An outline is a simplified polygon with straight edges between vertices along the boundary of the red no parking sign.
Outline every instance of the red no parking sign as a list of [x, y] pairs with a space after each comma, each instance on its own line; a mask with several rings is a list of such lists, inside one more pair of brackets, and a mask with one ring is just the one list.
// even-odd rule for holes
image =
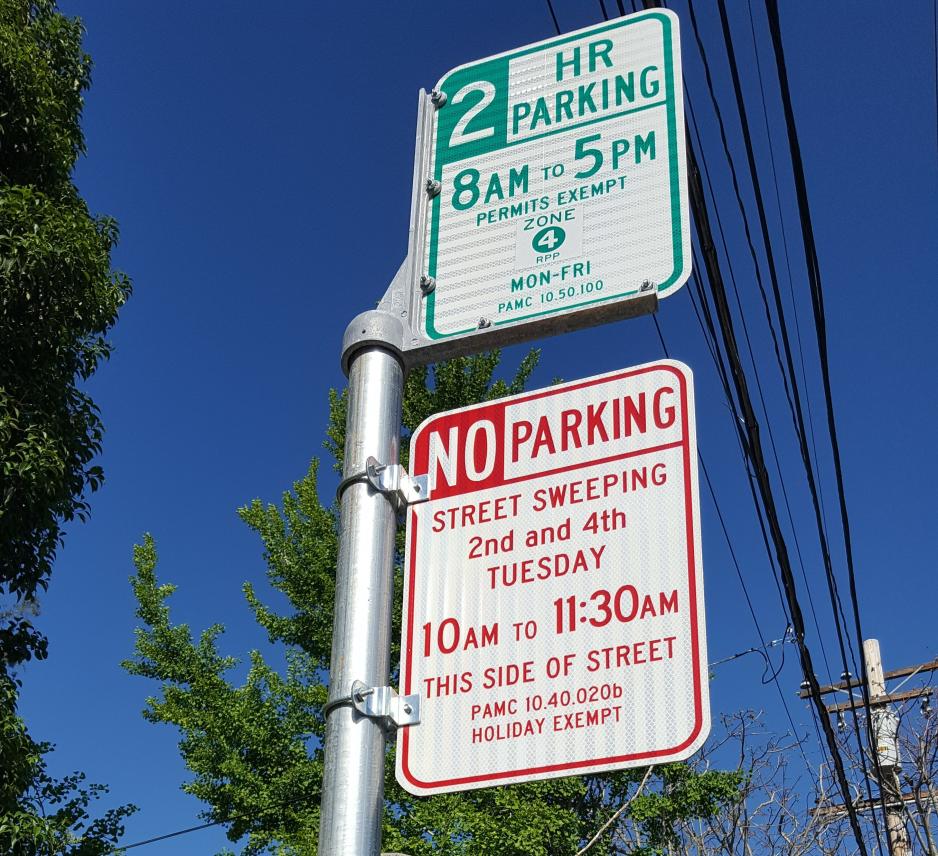
[[411, 440], [411, 471], [430, 474], [431, 499], [408, 510], [401, 676], [401, 693], [421, 696], [421, 723], [400, 730], [397, 759], [397, 779], [409, 792], [425, 794], [602, 771], [687, 758], [700, 746], [709, 732], [709, 721], [692, 374], [681, 362], [662, 361], [434, 416], [420, 426]]

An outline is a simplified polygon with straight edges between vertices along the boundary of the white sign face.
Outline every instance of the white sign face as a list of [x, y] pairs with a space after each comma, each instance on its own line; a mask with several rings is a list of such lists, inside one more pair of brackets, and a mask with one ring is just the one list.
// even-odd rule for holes
[[435, 115], [429, 173], [442, 189], [429, 206], [421, 272], [435, 279], [435, 289], [421, 301], [419, 332], [428, 339], [439, 340], [489, 328], [581, 312], [583, 326], [616, 316], [611, 307], [654, 287], [661, 297], [675, 292], [689, 277], [691, 262], [678, 18], [671, 11], [656, 8], [453, 69], [436, 86], [447, 98]]
[[663, 361], [434, 416], [422, 424], [411, 440], [410, 469], [430, 475], [431, 499], [408, 509], [400, 693], [420, 695], [421, 722], [398, 733], [397, 779], [408, 792], [426, 794], [618, 769], [687, 758], [704, 742], [710, 727], [707, 679], [692, 375], [681, 362]]

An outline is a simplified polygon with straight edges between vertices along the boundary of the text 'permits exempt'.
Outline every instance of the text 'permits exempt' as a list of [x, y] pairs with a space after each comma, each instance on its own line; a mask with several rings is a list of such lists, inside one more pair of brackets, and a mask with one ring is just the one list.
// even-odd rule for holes
[[705, 741], [710, 725], [708, 696], [692, 373], [680, 362], [662, 361], [433, 416], [418, 428], [411, 441], [411, 471], [429, 474], [430, 500], [408, 508], [401, 660], [401, 694], [420, 696], [421, 721], [398, 732], [397, 779], [411, 793], [428, 794], [618, 769], [685, 759]]
[[420, 302], [420, 334], [437, 341], [489, 328], [565, 318], [568, 326], [586, 326], [626, 315], [626, 301], [655, 290], [661, 298], [673, 293], [688, 279], [691, 270], [683, 101], [678, 20], [671, 11], [656, 8], [453, 69], [438, 84], [432, 135], [429, 176], [440, 190], [429, 204], [419, 274], [432, 278], [435, 287]]

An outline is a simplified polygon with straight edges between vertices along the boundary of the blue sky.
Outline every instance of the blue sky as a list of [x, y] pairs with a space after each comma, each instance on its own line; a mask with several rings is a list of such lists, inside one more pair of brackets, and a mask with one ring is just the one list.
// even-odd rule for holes
[[[226, 654], [267, 648], [240, 593], [245, 579], [263, 586], [260, 544], [234, 513], [254, 497], [274, 502], [322, 451], [328, 389], [345, 383], [339, 365], [341, 336], [349, 320], [378, 301], [406, 252], [416, 95], [457, 65], [554, 35], [545, 0], [339, 4], [62, 1], [63, 11], [83, 17], [96, 70], [83, 121], [89, 147], [76, 179], [92, 210], [117, 217], [123, 235], [113, 261], [133, 278], [135, 293], [112, 336], [116, 353], [90, 385], [107, 428], [102, 462], [107, 476], [88, 523], [70, 528], [39, 621], [50, 640], [50, 659], [25, 668], [22, 709], [35, 737], [56, 742], [53, 771], [81, 769], [142, 809], [127, 825], [129, 842], [195, 824], [200, 805], [178, 789], [187, 777], [172, 728], [148, 725], [139, 714], [154, 686], [119, 669], [133, 646], [132, 547], [149, 530], [158, 542], [161, 579], [178, 584], [172, 615], [197, 630], [221, 621]], [[807, 5], [782, 2], [783, 34], [825, 290], [831, 364], [865, 635], [880, 638], [887, 668], [933, 658], [936, 392], [934, 377], [938, 195], [933, 7], [923, 0], [893, 10], [868, 0]], [[689, 19], [679, 2], [687, 90], [698, 121], [773, 427], [822, 634], [807, 639], [820, 663], [822, 643], [839, 674], [812, 512]], [[728, 409], [685, 289], [663, 302], [658, 317], [672, 355], [695, 370], [698, 437], [766, 638], [780, 637], [786, 627], [759, 535]], [[809, 299], [763, 4], [753, 3], [781, 196], [836, 567], [846, 591], [832, 472], [825, 437]], [[652, 320], [642, 318], [546, 340], [532, 388], [646, 362], [662, 356]], [[709, 496], [702, 487], [704, 564], [710, 661], [759, 644]], [[762, 686], [758, 656], [718, 666], [711, 688], [713, 714], [762, 707], [772, 728], [788, 729], [775, 688]], [[774, 235], [780, 235], [746, 3], [730, 3], [733, 31]], [[745, 164], [715, 2], [695, 6], [740, 174]], [[222, 832], [210, 830], [140, 850], [155, 854], [212, 852], [225, 844]], [[553, 0], [564, 32], [601, 20], [597, 0]], [[797, 726], [813, 734], [809, 712], [796, 695], [800, 678], [791, 646], [780, 679]], [[524, 346], [505, 350], [506, 373], [526, 351]], [[743, 178], [745, 201], [755, 224], [748, 179]]]

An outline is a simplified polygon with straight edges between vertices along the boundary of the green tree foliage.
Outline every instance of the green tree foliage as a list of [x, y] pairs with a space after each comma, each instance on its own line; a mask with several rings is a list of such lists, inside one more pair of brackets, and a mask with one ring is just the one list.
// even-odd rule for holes
[[102, 426], [94, 403], [80, 388], [110, 351], [105, 336], [131, 289], [125, 276], [111, 271], [110, 256], [118, 232], [110, 218], [92, 216], [71, 180], [72, 170], [85, 145], [80, 125], [84, 93], [90, 85], [91, 60], [82, 50], [82, 24], [59, 14], [52, 0], [0, 0], [0, 852], [14, 856], [65, 854], [88, 856], [112, 852], [132, 805], [110, 810], [97, 820], [90, 817], [88, 807], [108, 789], [100, 785], [85, 785], [81, 772], [56, 781], [47, 772], [45, 757], [53, 746], [33, 741], [16, 709], [19, 686], [13, 670], [24, 661], [46, 655], [46, 640], [33, 625], [39, 594], [47, 587], [64, 523], [88, 513], [87, 495], [101, 486], [102, 472], [91, 463], [100, 449]]
[[46, 769], [45, 757], [52, 749], [51, 745], [32, 741], [23, 722], [16, 714], [17, 684], [6, 675], [0, 675], [0, 851], [7, 856], [39, 856], [45, 854], [60, 856], [95, 856], [114, 852], [114, 846], [123, 833], [123, 819], [135, 810], [131, 805], [106, 811], [102, 818], [92, 819], [88, 811], [91, 802], [108, 791], [103, 785], [84, 785], [84, 773], [74, 773], [59, 780], [50, 777]]
[[[272, 644], [286, 651], [285, 678], [253, 650], [246, 680], [237, 686], [229, 678], [236, 661], [218, 652], [220, 625], [209, 627], [196, 640], [187, 625], [173, 625], [167, 602], [175, 587], [157, 582], [155, 542], [148, 536], [135, 550], [132, 583], [139, 606], [135, 656], [123, 664], [130, 672], [159, 681], [161, 694], [148, 699], [145, 718], [179, 728], [181, 753], [194, 778], [182, 787], [208, 804], [205, 819], [226, 824], [231, 841], [247, 840], [243, 853], [315, 854], [322, 778], [323, 704], [327, 697], [338, 536], [337, 505], [323, 506], [318, 495], [318, 466], [314, 460], [305, 477], [284, 494], [281, 507], [254, 502], [238, 511], [242, 520], [262, 538], [268, 583], [290, 602], [284, 615], [265, 605], [252, 585], [243, 586], [247, 601]], [[393, 746], [387, 757], [384, 850], [428, 856], [573, 856], [634, 792], [645, 771], [570, 778], [422, 798], [403, 792], [393, 776]], [[410, 373], [405, 386], [402, 450], [412, 430], [433, 413], [521, 391], [537, 360], [536, 352], [527, 357], [510, 383], [494, 379], [498, 353], [454, 360]], [[645, 853], [657, 852], [673, 840], [668, 826], [675, 820], [707, 816], [737, 796], [741, 778], [738, 773], [696, 773], [679, 764], [657, 770], [654, 792], [635, 802], [638, 812], [622, 816], [640, 836]], [[346, 396], [333, 392], [326, 444], [342, 469]], [[590, 853], [623, 853], [615, 822]], [[400, 639], [401, 568], [398, 560], [393, 639]], [[396, 683], [399, 649], [394, 645], [392, 682]]]
[[[91, 463], [100, 449], [102, 429], [96, 406], [80, 388], [110, 351], [105, 336], [130, 292], [128, 278], [111, 270], [110, 257], [118, 232], [113, 219], [92, 216], [71, 180], [72, 170], [85, 145], [80, 123], [84, 93], [90, 85], [91, 60], [82, 50], [82, 24], [57, 13], [53, 0], [0, 0], [0, 595], [18, 605], [30, 602], [47, 586], [65, 522], [88, 514], [87, 495], [101, 485], [102, 471]], [[47, 646], [24, 611], [10, 608], [0, 616], [0, 665], [7, 668], [34, 656], [45, 656]]]

